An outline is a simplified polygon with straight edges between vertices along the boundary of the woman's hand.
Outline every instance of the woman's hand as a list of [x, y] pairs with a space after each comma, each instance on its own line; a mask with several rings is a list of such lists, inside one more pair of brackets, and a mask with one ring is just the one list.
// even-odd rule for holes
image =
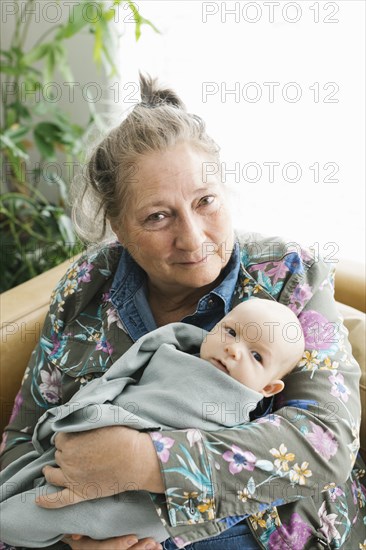
[[162, 550], [162, 546], [151, 538], [146, 538], [139, 540], [133, 535], [128, 535], [101, 541], [97, 541], [88, 537], [79, 535], [65, 535], [62, 540], [70, 546], [74, 550], [111, 550], [112, 547], [115, 550]]
[[58, 508], [84, 501], [113, 495], [130, 490], [145, 490], [153, 492], [163, 492], [164, 488], [158, 461], [153, 443], [149, 435], [121, 426], [111, 426], [74, 434], [58, 433], [55, 439], [56, 452], [55, 459], [59, 468], [48, 466], [42, 469], [47, 481], [55, 486], [66, 487], [62, 491], [41, 496], [36, 499], [37, 504], [45, 508]]

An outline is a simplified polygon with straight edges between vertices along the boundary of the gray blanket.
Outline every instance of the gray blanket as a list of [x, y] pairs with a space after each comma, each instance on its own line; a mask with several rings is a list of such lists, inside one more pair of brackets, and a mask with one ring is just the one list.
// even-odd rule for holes
[[33, 502], [38, 494], [51, 495], [60, 489], [48, 484], [42, 476], [42, 467], [47, 464], [55, 465], [52, 438], [56, 432], [79, 432], [117, 424], [140, 430], [178, 429], [193, 428], [213, 431], [226, 427], [233, 427], [248, 421], [249, 413], [263, 396], [259, 393], [247, 388], [209, 363], [196, 356], [206, 332], [199, 328], [181, 323], [172, 323], [150, 333], [140, 339], [100, 378], [94, 379], [76, 393], [68, 403], [48, 410], [39, 420], [33, 436], [34, 449], [11, 464], [0, 474], [1, 490], [0, 495], [1, 541], [15, 546], [44, 547], [57, 542], [66, 533], [84, 534], [98, 540], [133, 533], [140, 538], [151, 536], [161, 542], [175, 533], [168, 526], [164, 527], [148, 492], [133, 491], [53, 510], [42, 509]]

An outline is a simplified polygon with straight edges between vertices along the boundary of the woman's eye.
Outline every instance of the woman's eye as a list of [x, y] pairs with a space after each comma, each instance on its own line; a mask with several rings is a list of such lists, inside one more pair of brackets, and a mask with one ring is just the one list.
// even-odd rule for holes
[[199, 204], [201, 206], [205, 206], [209, 205], [213, 203], [215, 199], [215, 196], [211, 195], [207, 195], [209, 196], [205, 196], [200, 199]]
[[262, 364], [263, 362], [263, 360], [261, 354], [255, 351], [253, 351], [251, 352], [253, 356], [256, 361]]
[[166, 217], [164, 213], [160, 212], [156, 212], [148, 216], [146, 220], [148, 222], [158, 222], [164, 220], [165, 218]]
[[235, 338], [236, 336], [236, 331], [233, 329], [229, 327], [226, 327], [226, 333]]

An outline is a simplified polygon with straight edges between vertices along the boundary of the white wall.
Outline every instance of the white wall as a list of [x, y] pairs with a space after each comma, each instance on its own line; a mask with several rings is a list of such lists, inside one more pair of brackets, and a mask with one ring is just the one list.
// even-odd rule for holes
[[[227, 173], [226, 179], [235, 195], [234, 208], [237, 225], [244, 229], [284, 235], [305, 244], [318, 244], [319, 251], [334, 258], [353, 258], [365, 262], [365, 106], [365, 2], [355, 0], [340, 0], [336, 2], [301, 0], [296, 2], [278, 1], [205, 2], [197, 0], [137, 0], [135, 4], [143, 16], [152, 20], [163, 34], [159, 35], [144, 25], [140, 41], [135, 44], [134, 27], [127, 5], [123, 4], [115, 23], [121, 37], [117, 62], [121, 68], [122, 81], [114, 79], [108, 83], [102, 72], [98, 73], [90, 60], [92, 45], [91, 37], [85, 34], [70, 40], [68, 45], [76, 86], [74, 101], [69, 100], [69, 87], [58, 73], [56, 79], [63, 89], [59, 104], [70, 112], [75, 122], [84, 124], [89, 113], [81, 91], [96, 81], [103, 90], [103, 98], [95, 104], [98, 111], [109, 110], [104, 98], [111, 95], [113, 112], [112, 121], [119, 122], [119, 112], [131, 107], [137, 99], [138, 68], [157, 76], [177, 90], [190, 110], [204, 117], [210, 132], [222, 148], [223, 172], [237, 168], [239, 175]], [[29, 45], [47, 29], [47, 21], [55, 17], [55, 1], [39, 0], [30, 25]], [[14, 20], [7, 10], [10, 0], [3, 0], [1, 4], [2, 46], [6, 48]], [[61, 0], [62, 18], [70, 11], [70, 1]], [[269, 163], [280, 163], [274, 167], [272, 182]], [[299, 92], [299, 101], [290, 101]], [[235, 89], [237, 94], [224, 93]]]
[[[140, 42], [136, 45], [133, 38], [133, 28], [126, 21], [119, 62], [122, 70], [123, 83], [111, 82], [117, 111], [128, 108], [137, 98], [137, 69], [159, 76], [179, 92], [190, 110], [204, 117], [211, 133], [222, 147], [222, 158], [227, 170], [237, 168], [241, 174], [227, 174], [226, 180], [240, 199], [240, 209], [235, 206], [237, 223], [241, 228], [286, 236], [308, 245], [318, 244], [319, 251], [330, 259], [353, 258], [364, 262], [365, 240], [365, 112], [364, 103], [365, 81], [365, 5], [363, 1], [344, 0], [333, 2], [300, 1], [296, 2], [221, 2], [140, 0], [135, 3], [143, 15], [153, 21], [163, 34], [157, 35], [149, 28], [143, 27]], [[121, 10], [118, 24], [127, 19], [127, 11]], [[268, 163], [276, 163], [272, 180]], [[237, 96], [224, 92], [237, 89]]]

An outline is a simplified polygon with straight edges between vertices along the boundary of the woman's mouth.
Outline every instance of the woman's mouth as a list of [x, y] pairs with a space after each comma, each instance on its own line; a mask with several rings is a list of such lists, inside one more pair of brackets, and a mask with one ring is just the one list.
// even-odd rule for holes
[[184, 262], [176, 262], [180, 265], [187, 266], [198, 266], [206, 262], [207, 261], [207, 257], [205, 257], [199, 260], [190, 261]]

